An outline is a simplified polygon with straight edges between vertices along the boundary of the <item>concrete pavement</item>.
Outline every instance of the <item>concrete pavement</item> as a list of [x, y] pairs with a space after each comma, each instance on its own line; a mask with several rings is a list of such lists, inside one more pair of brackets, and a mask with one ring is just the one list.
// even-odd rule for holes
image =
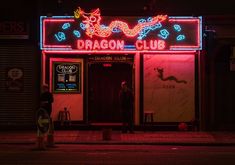
[[[197, 131], [199, 132], [185, 131], [137, 131], [133, 134], [128, 133], [124, 134], [119, 131], [115, 130], [111, 132], [111, 140], [104, 140], [103, 135], [103, 130], [55, 130], [54, 135], [54, 140], [55, 144], [142, 144], [165, 145], [235, 145], [235, 132], [203, 132]], [[0, 144], [31, 144], [36, 143], [37, 135], [36, 131], [8, 131], [0, 132]]]

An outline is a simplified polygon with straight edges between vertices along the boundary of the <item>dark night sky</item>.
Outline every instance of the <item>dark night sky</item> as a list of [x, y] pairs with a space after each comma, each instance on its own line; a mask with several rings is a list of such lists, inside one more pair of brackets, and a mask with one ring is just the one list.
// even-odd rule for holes
[[[87, 12], [92, 9], [99, 7], [102, 15], [154, 15], [158, 14], [179, 15], [231, 15], [231, 14], [235, 15], [235, 0], [225, 0], [221, 1], [217, 0], [158, 0], [97, 0], [31, 0], [33, 1], [25, 0], [15, 0], [13, 1], [5, 1], [3, 5], [0, 6], [1, 17], [5, 17], [10, 15], [19, 16], [24, 16], [26, 17], [30, 15], [30, 13], [34, 12], [40, 15], [44, 15], [48, 13], [52, 13], [54, 15], [64, 15], [66, 12], [68, 15], [72, 15], [74, 10], [77, 6], [81, 6]], [[14, 2], [14, 5], [11, 3]]]
[[[154, 15], [157, 14], [162, 14], [160, 13], [175, 15], [173, 14], [180, 15], [180, 14], [187, 15], [193, 15], [216, 14], [228, 14], [235, 13], [235, 6], [233, 0], [224, 0], [222, 1], [216, 0], [161, 0], [105, 0], [51, 0], [49, 1], [53, 4], [49, 7], [53, 8], [59, 7], [70, 15], [71, 15], [73, 10], [76, 6], [80, 6], [86, 10], [88, 10], [99, 7], [103, 11], [103, 15], [145, 15], [145, 14], [149, 15], [150, 13]], [[48, 0], [40, 0], [44, 1], [43, 8], [47, 8]], [[59, 5], [58, 2], [62, 2]]]

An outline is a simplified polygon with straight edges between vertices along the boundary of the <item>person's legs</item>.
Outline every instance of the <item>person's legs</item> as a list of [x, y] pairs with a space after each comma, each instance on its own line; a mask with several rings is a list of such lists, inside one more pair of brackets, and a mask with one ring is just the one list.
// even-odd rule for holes
[[133, 123], [133, 114], [132, 110], [129, 110], [128, 117], [128, 129], [130, 132], [131, 133], [135, 132], [132, 130], [134, 130], [133, 127], [134, 126]]
[[122, 123], [123, 121], [122, 126], [122, 133], [127, 133], [128, 125], [128, 114], [126, 110], [123, 110], [122, 115]]

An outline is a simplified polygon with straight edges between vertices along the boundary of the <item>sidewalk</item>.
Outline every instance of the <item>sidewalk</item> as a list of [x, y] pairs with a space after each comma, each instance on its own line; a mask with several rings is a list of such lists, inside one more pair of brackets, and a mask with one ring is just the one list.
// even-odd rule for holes
[[[90, 131], [70, 130], [66, 131], [56, 130], [54, 134], [54, 138], [55, 144], [141, 144], [164, 145], [235, 145], [235, 132], [194, 132], [186, 131], [188, 132], [172, 131], [168, 132], [164, 131], [145, 132], [141, 131], [136, 131], [135, 134], [123, 134], [119, 131], [112, 131], [111, 140], [103, 140], [102, 131]], [[0, 132], [0, 144], [32, 144], [36, 142], [36, 131], [7, 131], [3, 132]]]

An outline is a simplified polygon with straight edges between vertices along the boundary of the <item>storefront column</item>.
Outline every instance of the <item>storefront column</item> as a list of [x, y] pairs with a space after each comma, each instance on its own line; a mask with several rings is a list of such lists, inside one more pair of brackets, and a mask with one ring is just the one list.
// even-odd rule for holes
[[199, 98], [198, 102], [199, 106], [199, 130], [205, 130], [205, 123], [206, 125], [205, 121], [206, 121], [205, 117], [204, 113], [205, 115], [205, 90], [206, 86], [205, 85], [205, 69], [204, 54], [201, 54], [199, 51], [198, 54], [198, 84], [199, 82], [198, 86]]
[[135, 114], [134, 121], [135, 119], [135, 124], [137, 125], [141, 124], [138, 122], [140, 122], [139, 117], [140, 119], [140, 108], [139, 104], [140, 98], [140, 54], [139, 52], [135, 54], [135, 60], [134, 64], [135, 74]]

